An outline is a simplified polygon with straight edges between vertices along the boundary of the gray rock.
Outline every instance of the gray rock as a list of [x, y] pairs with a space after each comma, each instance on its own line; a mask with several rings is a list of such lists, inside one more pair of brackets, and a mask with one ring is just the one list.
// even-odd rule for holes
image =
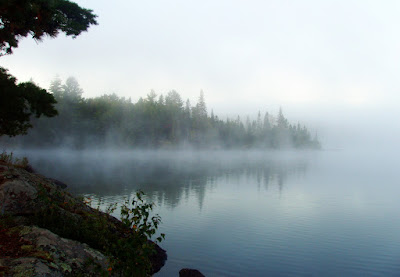
[[22, 214], [26, 214], [33, 213], [34, 206], [35, 206], [33, 201], [37, 198], [38, 194], [36, 188], [31, 185], [27, 182], [23, 180], [19, 179], [7, 179], [4, 183], [0, 185], [0, 200], [1, 214], [13, 215]]
[[84, 244], [68, 239], [62, 238], [48, 230], [39, 228], [34, 226], [25, 226], [18, 229], [21, 237], [29, 246], [31, 250], [27, 257], [22, 257], [15, 259], [8, 259], [6, 258], [0, 259], [0, 265], [9, 269], [6, 276], [64, 276], [67, 274], [82, 274], [82, 276], [96, 276], [101, 275], [101, 271], [105, 273], [109, 265], [107, 258], [100, 252], [91, 248]]
[[63, 189], [67, 188], [68, 186], [68, 185], [56, 179], [52, 178], [48, 178], [48, 180], [55, 184], [57, 186]]

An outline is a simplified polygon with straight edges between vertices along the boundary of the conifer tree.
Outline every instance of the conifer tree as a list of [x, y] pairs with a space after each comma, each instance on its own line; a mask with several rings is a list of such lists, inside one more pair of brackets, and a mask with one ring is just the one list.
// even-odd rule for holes
[[[34, 40], [39, 41], [45, 36], [56, 37], [59, 32], [63, 32], [68, 36], [76, 37], [88, 29], [90, 25], [96, 25], [96, 17], [91, 10], [82, 8], [75, 3], [65, 0], [53, 0], [49, 1], [41, 0], [2, 0], [0, 3], [0, 56], [12, 53], [14, 48], [18, 47], [19, 40], [24, 37], [31, 35]], [[31, 115], [38, 117], [42, 115], [49, 117], [55, 116], [57, 112], [54, 107], [55, 101], [54, 97], [45, 90], [40, 88], [31, 82], [16, 84], [16, 78], [7, 73], [6, 69], [0, 67], [0, 136], [4, 135], [13, 136], [20, 134], [26, 134], [28, 129], [32, 127], [30, 120]]]

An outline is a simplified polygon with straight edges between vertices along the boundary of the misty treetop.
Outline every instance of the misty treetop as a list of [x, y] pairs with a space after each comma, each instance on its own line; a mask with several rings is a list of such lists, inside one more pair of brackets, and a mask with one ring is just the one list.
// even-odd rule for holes
[[252, 120], [248, 117], [244, 121], [239, 117], [222, 120], [212, 111], [208, 112], [203, 91], [201, 91], [197, 102], [194, 106], [188, 100], [184, 101], [178, 92], [173, 90], [164, 95], [152, 91], [135, 103], [128, 99], [112, 94], [86, 99], [82, 97], [82, 90], [75, 78], [70, 77], [64, 83], [58, 78], [53, 80], [49, 89], [57, 101], [56, 108], [59, 113], [58, 117], [33, 119], [34, 127], [27, 136], [18, 137], [13, 141], [27, 147], [57, 147], [61, 146], [81, 148], [85, 147], [104, 146], [161, 148], [171, 148], [179, 146], [188, 146], [200, 148], [283, 148], [287, 147], [304, 148], [319, 148], [319, 143], [316, 137], [312, 138], [306, 127], [299, 124], [293, 125], [288, 122], [280, 108], [278, 115], [274, 116], [267, 112], [263, 114], [257, 113], [256, 119]]

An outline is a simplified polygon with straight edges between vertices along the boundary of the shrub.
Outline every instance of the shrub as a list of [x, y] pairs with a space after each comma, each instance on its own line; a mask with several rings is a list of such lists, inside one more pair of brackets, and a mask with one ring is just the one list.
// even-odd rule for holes
[[[123, 238], [118, 239], [115, 243], [111, 244], [108, 250], [113, 257], [117, 257], [111, 263], [115, 270], [121, 272], [123, 276], [147, 276], [152, 270], [152, 266], [150, 257], [155, 254], [155, 245], [150, 240], [155, 234], [159, 224], [161, 223], [161, 219], [159, 215], [157, 215], [150, 217], [150, 213], [153, 208], [154, 203], [146, 203], [143, 197], [144, 195], [143, 191], [138, 191], [132, 201], [126, 200], [121, 209], [121, 220], [125, 227], [129, 230], [130, 234]], [[161, 234], [156, 239], [157, 242], [161, 242], [165, 238], [165, 234]], [[109, 212], [112, 212], [115, 206], [109, 209]]]
[[13, 152], [10, 152], [9, 154], [5, 151], [3, 151], [0, 155], [0, 161], [4, 162], [5, 164], [10, 165], [17, 167], [24, 168], [24, 169], [28, 167], [29, 165], [28, 159], [26, 157], [20, 158], [22, 159], [14, 157]]

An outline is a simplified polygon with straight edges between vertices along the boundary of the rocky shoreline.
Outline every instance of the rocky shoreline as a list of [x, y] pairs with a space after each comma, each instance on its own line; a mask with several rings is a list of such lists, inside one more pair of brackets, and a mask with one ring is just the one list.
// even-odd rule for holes
[[[10, 165], [4, 162], [0, 162], [0, 276], [120, 276], [120, 272], [116, 271], [111, 265], [112, 259], [117, 258], [109, 255], [104, 249], [115, 240], [122, 238], [128, 238], [134, 235], [133, 231], [127, 228], [117, 219], [96, 209], [92, 208], [66, 191], [63, 183], [32, 172], [29, 168]], [[150, 259], [151, 267], [148, 273], [153, 274], [161, 269], [167, 258], [166, 252], [153, 242], [148, 241], [148, 244], [153, 246], [155, 250]]]

